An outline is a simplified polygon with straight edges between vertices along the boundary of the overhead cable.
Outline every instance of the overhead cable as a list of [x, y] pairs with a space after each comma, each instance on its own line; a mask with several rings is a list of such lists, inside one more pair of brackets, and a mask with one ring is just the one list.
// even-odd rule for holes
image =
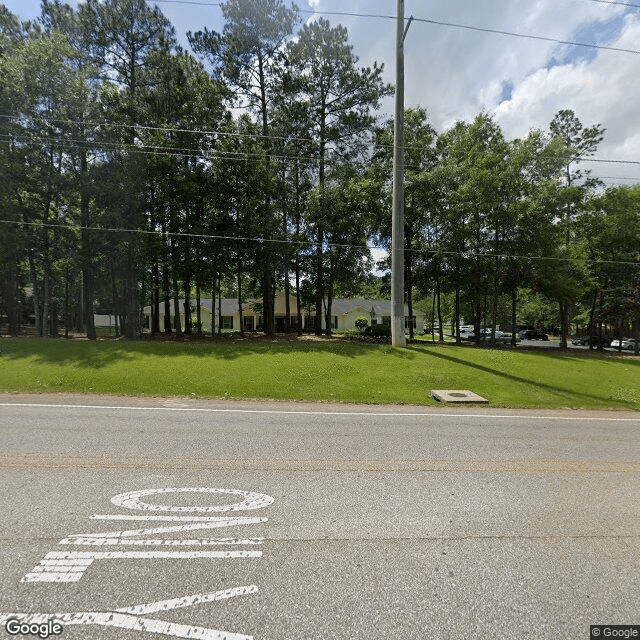
[[[320, 247], [321, 243], [308, 240], [280, 239], [246, 236], [231, 236], [162, 231], [162, 230], [110, 228], [76, 225], [72, 226], [63, 224], [30, 222], [0, 219], [0, 224], [21, 225], [51, 228], [60, 228], [68, 230], [83, 230], [101, 232], [151, 235], [163, 237], [178, 237], [233, 241], [297, 245], [312, 247]], [[438, 249], [404, 249], [407, 253], [446, 256], [454, 256], [468, 258], [491, 258], [562, 262], [587, 262], [587, 259], [547, 256], [528, 256], [513, 254], [502, 254], [467, 251], [445, 251]], [[382, 245], [361, 245], [325, 242], [322, 246], [363, 250], [378, 250], [389, 251], [389, 247]], [[640, 261], [597, 260], [598, 264], [609, 264], [640, 267]]]

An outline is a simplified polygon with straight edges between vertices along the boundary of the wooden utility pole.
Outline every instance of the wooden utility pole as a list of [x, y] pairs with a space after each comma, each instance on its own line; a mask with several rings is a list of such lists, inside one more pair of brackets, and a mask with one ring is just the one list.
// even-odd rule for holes
[[404, 18], [404, 0], [397, 0], [397, 40], [396, 63], [396, 90], [394, 136], [393, 185], [392, 223], [392, 263], [391, 286], [391, 317], [392, 345], [397, 346], [406, 346], [404, 319], [404, 41], [411, 22], [411, 17], [405, 29]]

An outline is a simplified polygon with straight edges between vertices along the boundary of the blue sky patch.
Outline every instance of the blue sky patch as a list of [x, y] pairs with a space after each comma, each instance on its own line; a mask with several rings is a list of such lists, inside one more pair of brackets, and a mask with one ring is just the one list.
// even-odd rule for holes
[[513, 93], [514, 87], [513, 83], [509, 81], [503, 81], [502, 86], [502, 93], [498, 103], [501, 103], [505, 101], [509, 101], [511, 98]]
[[[592, 44], [601, 45], [611, 45], [621, 33], [626, 14], [620, 14], [608, 20], [586, 24], [576, 30], [571, 40]], [[597, 49], [586, 47], [573, 46], [565, 48], [564, 54], [556, 64], [568, 64], [576, 62], [589, 62], [595, 59], [598, 53]]]

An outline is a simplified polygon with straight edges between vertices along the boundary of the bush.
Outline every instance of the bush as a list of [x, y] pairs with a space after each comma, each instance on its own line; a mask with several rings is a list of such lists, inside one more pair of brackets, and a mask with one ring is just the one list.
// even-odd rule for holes
[[355, 327], [362, 332], [366, 330], [368, 326], [368, 322], [367, 318], [363, 316], [360, 316], [355, 319]]
[[374, 325], [366, 327], [363, 333], [368, 336], [383, 337], [391, 337], [391, 325]]

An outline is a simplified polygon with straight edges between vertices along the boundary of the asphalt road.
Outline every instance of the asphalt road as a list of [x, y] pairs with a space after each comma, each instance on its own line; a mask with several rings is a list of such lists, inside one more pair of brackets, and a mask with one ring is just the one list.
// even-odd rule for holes
[[522, 638], [564, 640], [588, 639], [591, 624], [640, 624], [640, 416], [634, 413], [355, 406], [88, 397], [0, 395], [0, 465], [3, 512], [0, 546], [0, 637], [13, 637], [4, 629], [7, 617], [43, 625], [48, 618], [61, 624], [63, 639], [223, 638], [264, 640]]

